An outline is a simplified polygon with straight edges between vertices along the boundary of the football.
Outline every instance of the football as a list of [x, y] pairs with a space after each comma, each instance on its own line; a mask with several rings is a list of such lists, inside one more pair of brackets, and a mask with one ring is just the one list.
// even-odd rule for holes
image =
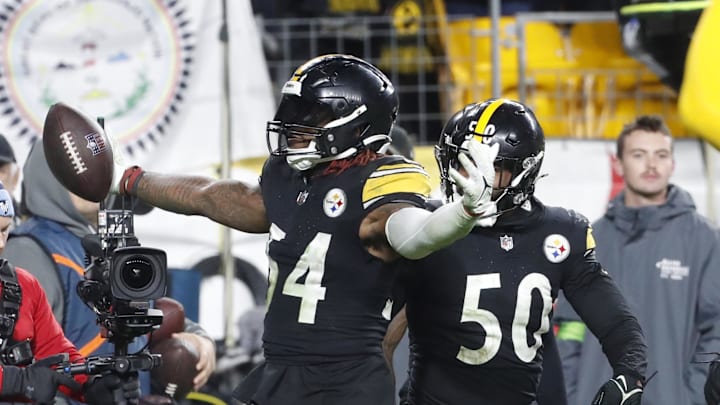
[[108, 195], [113, 177], [114, 164], [112, 147], [104, 131], [96, 121], [87, 117], [77, 110], [63, 103], [55, 103], [49, 110], [45, 119], [42, 138], [44, 150], [48, 164], [52, 172], [59, 182], [71, 192], [85, 199], [96, 202], [102, 201]]
[[183, 332], [185, 325], [185, 314], [183, 305], [179, 302], [169, 297], [163, 297], [155, 300], [155, 308], [160, 309], [163, 313], [163, 320], [160, 328], [154, 331], [152, 337], [153, 344], [158, 343], [168, 338], [174, 333]]
[[151, 370], [151, 379], [157, 389], [172, 398], [181, 399], [193, 390], [193, 380], [197, 374], [196, 366], [200, 356], [190, 342], [181, 338], [170, 338], [153, 345], [151, 352], [162, 355], [162, 361], [160, 366]]

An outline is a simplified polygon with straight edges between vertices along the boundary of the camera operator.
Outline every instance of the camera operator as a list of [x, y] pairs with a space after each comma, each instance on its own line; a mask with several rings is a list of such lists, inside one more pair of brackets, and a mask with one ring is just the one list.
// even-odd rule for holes
[[[60, 326], [53, 316], [44, 292], [37, 279], [24, 269], [14, 267], [6, 259], [0, 259], [0, 281], [2, 285], [0, 327], [0, 401], [31, 401], [43, 404], [51, 404], [58, 390], [75, 399], [94, 404], [104, 404], [113, 401], [115, 389], [122, 389], [125, 400], [129, 403], [137, 402], [139, 395], [139, 385], [136, 379], [129, 379], [123, 384], [116, 375], [98, 376], [88, 381], [88, 377], [83, 375], [73, 377], [55, 370], [54, 366], [67, 361], [80, 361], [83, 357], [74, 346], [64, 335]], [[14, 215], [14, 206], [9, 193], [0, 182], [0, 255], [4, 250]]]
[[[76, 345], [83, 356], [113, 352], [112, 345], [103, 338], [96, 323], [96, 315], [76, 293], [76, 286], [83, 278], [85, 263], [85, 252], [80, 242], [84, 236], [94, 233], [97, 226], [99, 204], [85, 200], [71, 193], [56, 180], [47, 163], [41, 141], [37, 142], [30, 152], [23, 169], [22, 196], [27, 212], [22, 213], [28, 218], [12, 232], [7, 247], [8, 258], [14, 262], [26, 266], [38, 279], [45, 290], [55, 315], [69, 339]], [[215, 343], [200, 326], [186, 318], [183, 336], [192, 342], [201, 357], [197, 365], [198, 373], [194, 381], [196, 390], [205, 384], [215, 368]], [[145, 335], [132, 340], [128, 348], [129, 353], [138, 352], [147, 342]], [[140, 372], [140, 379], [143, 393], [150, 393], [149, 372]]]

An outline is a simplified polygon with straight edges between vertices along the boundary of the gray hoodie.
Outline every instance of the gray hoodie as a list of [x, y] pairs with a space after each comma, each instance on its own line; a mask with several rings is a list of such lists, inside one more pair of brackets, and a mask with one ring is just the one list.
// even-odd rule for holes
[[[703, 391], [708, 365], [692, 362], [709, 359], [701, 353], [720, 352], [720, 241], [717, 229], [698, 213], [689, 193], [671, 184], [666, 204], [631, 209], [624, 205], [624, 192], [612, 200], [606, 214], [592, 226], [597, 244], [597, 257], [619, 286], [640, 323], [648, 345], [648, 377], [657, 372], [647, 385], [643, 397], [643, 403], [653, 405], [705, 405]], [[604, 381], [612, 377], [612, 372], [596, 338], [588, 333], [582, 342], [563, 339], [562, 325], [565, 320], [578, 320], [564, 300], [558, 309], [556, 317], [561, 324], [560, 347], [570, 404], [588, 404]], [[598, 303], [598, 310], [602, 310], [602, 303]]]
[[[36, 141], [29, 154], [23, 168], [22, 196], [24, 209], [32, 215], [47, 218], [63, 225], [74, 234], [81, 238], [87, 234], [93, 232], [91, 225], [77, 210], [71, 200], [69, 192], [53, 175], [47, 163], [42, 143]], [[28, 237], [10, 237], [3, 255], [15, 265], [25, 269], [34, 275], [40, 282], [46, 293], [54, 314], [59, 323], [63, 325], [64, 301], [64, 292], [56, 270], [54, 261], [36, 241]]]

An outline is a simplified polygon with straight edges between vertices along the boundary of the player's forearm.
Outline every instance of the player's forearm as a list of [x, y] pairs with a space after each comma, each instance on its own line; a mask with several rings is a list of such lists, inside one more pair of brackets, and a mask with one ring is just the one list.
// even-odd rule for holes
[[156, 207], [177, 213], [188, 215], [202, 215], [222, 224], [242, 231], [257, 233], [267, 232], [269, 226], [267, 222], [264, 204], [259, 190], [253, 189], [238, 181], [228, 180], [217, 181], [213, 179], [197, 176], [182, 176], [166, 175], [150, 172], [145, 172], [132, 192], [140, 199]]
[[394, 351], [404, 335], [407, 328], [407, 320], [405, 310], [404, 306], [395, 316], [390, 323], [382, 344], [384, 356], [394, 378], [394, 372], [393, 361]]
[[476, 219], [470, 216], [459, 201], [442, 206], [431, 213], [425, 210], [417, 208], [404, 208], [392, 214], [387, 220], [385, 232], [388, 242], [397, 253], [408, 259], [420, 259], [434, 252], [447, 246], [468, 234], [476, 224]]
[[394, 352], [397, 346], [404, 335], [407, 328], [407, 320], [405, 312], [405, 307], [403, 307], [395, 316], [390, 323], [383, 341], [383, 350], [386, 354], [386, 358], [391, 360]]
[[127, 192], [152, 205], [159, 208], [177, 213], [189, 215], [204, 215], [203, 208], [201, 201], [202, 190], [213, 182], [213, 179], [196, 176], [181, 176], [167, 175], [150, 172], [143, 172], [141, 177], [137, 180], [135, 187], [129, 187]]

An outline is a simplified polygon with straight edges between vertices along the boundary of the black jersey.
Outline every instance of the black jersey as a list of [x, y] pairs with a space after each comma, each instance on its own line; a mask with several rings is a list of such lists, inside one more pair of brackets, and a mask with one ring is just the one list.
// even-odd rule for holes
[[271, 226], [268, 246], [269, 268], [268, 312], [265, 320], [264, 347], [266, 358], [275, 362], [308, 363], [342, 359], [381, 352], [381, 343], [389, 320], [392, 303], [390, 299], [394, 272], [391, 266], [369, 254], [358, 235], [360, 223], [369, 212], [381, 205], [392, 202], [404, 202], [423, 207], [430, 190], [429, 177], [421, 165], [397, 156], [380, 156], [363, 166], [353, 166], [338, 174], [321, 174], [308, 178], [288, 166], [284, 158], [270, 158], [263, 169], [261, 180], [262, 194]]
[[549, 333], [552, 304], [560, 289], [587, 274], [603, 272], [592, 253], [594, 245], [588, 221], [582, 216], [561, 208], [546, 207], [532, 199], [532, 211], [517, 208], [509, 220], [501, 219], [494, 228], [476, 228], [465, 238], [415, 263], [406, 280], [407, 313], [411, 343], [411, 374], [410, 397], [418, 404], [465, 404], [502, 405], [529, 404], [534, 399], [542, 367], [542, 340], [544, 334]]

